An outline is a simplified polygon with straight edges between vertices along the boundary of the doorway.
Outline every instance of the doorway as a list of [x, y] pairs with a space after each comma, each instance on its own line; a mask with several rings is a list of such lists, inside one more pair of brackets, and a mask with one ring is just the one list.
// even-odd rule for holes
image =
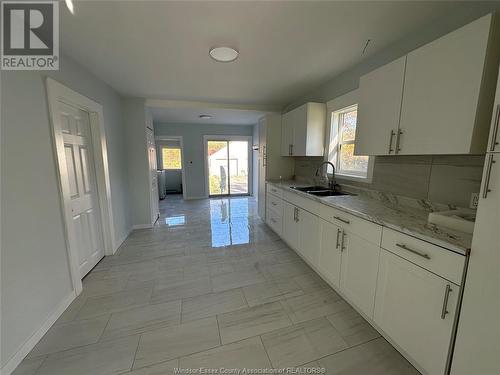
[[233, 136], [229, 137], [217, 136], [205, 136], [205, 154], [207, 194], [210, 197], [247, 195], [251, 194], [251, 175], [250, 152], [251, 137], [241, 136]]

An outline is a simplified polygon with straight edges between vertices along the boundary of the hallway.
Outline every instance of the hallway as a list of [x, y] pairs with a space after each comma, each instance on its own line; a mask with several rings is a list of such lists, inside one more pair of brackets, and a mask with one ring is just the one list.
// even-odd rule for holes
[[204, 368], [279, 368], [303, 366], [325, 368], [327, 374], [417, 374], [416, 370], [266, 226], [257, 215], [256, 200], [246, 197], [184, 201], [180, 196], [168, 196], [160, 205], [161, 215], [155, 229], [134, 231], [114, 256], [104, 258], [83, 281], [83, 293], [76, 299], [17, 369], [15, 374], [32, 375], [124, 374], [145, 375], [172, 374], [174, 368], [193, 369]]

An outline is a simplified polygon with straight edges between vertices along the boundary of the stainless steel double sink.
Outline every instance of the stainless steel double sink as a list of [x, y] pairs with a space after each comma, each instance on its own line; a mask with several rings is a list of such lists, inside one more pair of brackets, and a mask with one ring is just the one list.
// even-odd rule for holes
[[312, 195], [319, 196], [338, 196], [355, 195], [350, 193], [337, 191], [321, 186], [312, 186], [300, 187], [292, 186], [291, 188], [295, 190], [307, 193]]

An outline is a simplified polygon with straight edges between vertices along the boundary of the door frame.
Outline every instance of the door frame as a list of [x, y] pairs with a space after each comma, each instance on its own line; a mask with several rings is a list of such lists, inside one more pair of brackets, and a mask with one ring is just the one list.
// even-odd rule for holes
[[53, 144], [53, 150], [56, 163], [59, 193], [61, 201], [62, 217], [65, 228], [65, 237], [68, 256], [69, 269], [73, 287], [77, 295], [82, 292], [82, 283], [78, 265], [78, 254], [75, 228], [71, 219], [72, 215], [70, 201], [70, 190], [64, 148], [64, 140], [62, 134], [62, 126], [58, 112], [58, 102], [60, 101], [85, 111], [89, 113], [93, 157], [96, 176], [96, 181], [104, 246], [104, 256], [113, 255], [116, 250], [116, 241], [114, 233], [114, 224], [112, 212], [111, 192], [106, 138], [102, 105], [50, 78], [46, 78], [46, 85], [49, 114]]
[[[208, 158], [208, 141], [212, 140], [217, 141], [248, 141], [248, 194], [241, 194], [244, 195], [252, 195], [253, 191], [252, 180], [253, 182], [253, 170], [252, 145], [253, 136], [225, 135], [203, 135], [204, 162], [205, 166], [205, 197], [210, 199], [209, 188], [209, 181]], [[219, 196], [238, 196], [236, 195], [224, 194]], [[229, 170], [228, 173], [229, 176]]]
[[[181, 178], [183, 187], [182, 191], [183, 199], [185, 200], [187, 199], [186, 194], [187, 189], [185, 175], [185, 166], [184, 149], [183, 136], [155, 136], [155, 141], [167, 141], [172, 140], [179, 141], [180, 145], [181, 153]], [[161, 159], [163, 162], [163, 157]]]

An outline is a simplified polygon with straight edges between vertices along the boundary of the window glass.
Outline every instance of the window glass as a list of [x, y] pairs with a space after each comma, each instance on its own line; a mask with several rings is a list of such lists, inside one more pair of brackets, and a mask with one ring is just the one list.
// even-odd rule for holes
[[179, 148], [169, 148], [165, 147], [163, 148], [162, 149], [162, 157], [163, 169], [170, 170], [178, 170], [182, 169], [181, 156], [181, 149]]

